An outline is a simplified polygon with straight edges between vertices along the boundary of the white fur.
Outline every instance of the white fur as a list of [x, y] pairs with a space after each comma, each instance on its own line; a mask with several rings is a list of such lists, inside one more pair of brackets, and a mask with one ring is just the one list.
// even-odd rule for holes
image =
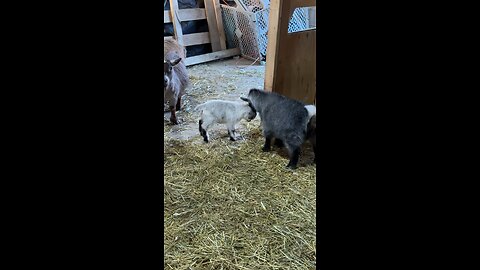
[[306, 105], [305, 108], [307, 109], [309, 117], [307, 118], [310, 119], [315, 115], [316, 115], [316, 106], [312, 105]]
[[201, 110], [202, 127], [207, 133], [207, 139], [208, 137], [208, 129], [212, 124], [217, 123], [226, 124], [227, 127], [231, 136], [235, 137], [235, 125], [243, 119], [249, 121], [248, 116], [251, 110], [247, 102], [241, 101], [210, 100], [196, 107], [195, 110]]
[[316, 115], [316, 106], [312, 105], [305, 105], [305, 109], [307, 110], [308, 114], [307, 122], [306, 125], [306, 129], [305, 129], [307, 132], [308, 126], [307, 128], [309, 121], [310, 123], [311, 118]]

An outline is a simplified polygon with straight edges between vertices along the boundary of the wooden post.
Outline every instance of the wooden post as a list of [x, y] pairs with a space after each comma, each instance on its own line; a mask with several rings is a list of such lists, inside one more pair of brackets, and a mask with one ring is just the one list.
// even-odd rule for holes
[[180, 45], [185, 46], [185, 44], [183, 38], [183, 31], [181, 26], [180, 19], [177, 15], [178, 13], [178, 1], [176, 0], [170, 0], [170, 13], [175, 35], [177, 41]]
[[214, 0], [204, 0], [206, 13], [207, 15], [207, 21], [209, 29], [210, 41], [211, 41], [212, 51], [214, 52], [222, 50], [222, 47], [220, 43], [220, 35], [217, 23], [217, 18], [215, 13]]
[[217, 25], [219, 34], [219, 38], [220, 46], [221, 50], [225, 50], [227, 49], [226, 44], [226, 37], [223, 23], [223, 19], [221, 10], [220, 3], [217, 1], [219, 0], [213, 0], [214, 4], [214, 8], [215, 12]]
[[270, 11], [265, 79], [264, 87], [266, 91], [272, 91], [303, 102], [311, 104], [315, 101], [316, 91], [316, 29], [303, 31], [294, 33], [288, 33], [288, 25], [291, 17], [295, 9], [301, 7], [316, 6], [315, 0], [299, 0], [295, 1], [285, 0], [272, 0], [270, 3]]

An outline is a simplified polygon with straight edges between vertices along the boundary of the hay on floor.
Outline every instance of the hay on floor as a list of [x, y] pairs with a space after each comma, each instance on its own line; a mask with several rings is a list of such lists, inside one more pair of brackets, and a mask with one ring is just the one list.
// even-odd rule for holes
[[285, 168], [288, 162], [285, 152], [274, 147], [270, 153], [261, 152], [264, 140], [258, 128], [250, 128], [244, 135], [245, 141], [232, 142], [226, 137], [216, 137], [208, 144], [204, 144], [201, 137], [186, 141], [171, 140], [165, 136], [164, 159], [164, 269], [315, 269], [316, 261], [316, 201], [315, 186], [316, 165], [312, 164], [314, 155], [308, 142], [303, 148], [298, 169], [293, 171]]

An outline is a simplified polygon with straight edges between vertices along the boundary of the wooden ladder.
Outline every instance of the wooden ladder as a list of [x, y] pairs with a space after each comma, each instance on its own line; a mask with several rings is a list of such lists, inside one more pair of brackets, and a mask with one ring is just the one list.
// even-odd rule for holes
[[[226, 47], [226, 40], [220, 4], [217, 0], [204, 0], [205, 8], [178, 9], [178, 0], [170, 0], [170, 11], [164, 11], [164, 23], [172, 23], [174, 30], [174, 36], [178, 43], [185, 47], [204, 44], [211, 44], [212, 49], [212, 53], [205, 54], [186, 58], [185, 62], [187, 66], [189, 66], [215, 60], [233, 56], [240, 55], [240, 48], [228, 49]], [[186, 21], [204, 20], [205, 18], [207, 20], [209, 32], [196, 33], [184, 35], [181, 26], [181, 22]], [[173, 37], [164, 37], [164, 40], [173, 39]]]

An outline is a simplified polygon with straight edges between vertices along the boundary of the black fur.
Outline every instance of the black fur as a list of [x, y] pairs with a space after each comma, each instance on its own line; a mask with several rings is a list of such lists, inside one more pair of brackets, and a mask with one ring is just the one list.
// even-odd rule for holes
[[203, 135], [203, 130], [202, 126], [203, 122], [202, 120], [199, 120], [199, 129], [200, 135], [204, 136]]
[[231, 141], [236, 141], [235, 136], [235, 130], [228, 130], [228, 133]]
[[248, 102], [248, 104], [251, 109], [253, 113], [253, 115], [252, 113], [253, 117], [249, 117], [250, 120], [253, 120], [255, 117], [257, 113], [256, 109], [254, 107], [250, 101], [249, 99], [242, 97], [241, 98], [242, 100]]
[[287, 167], [294, 169], [296, 168], [299, 158], [301, 146], [307, 139], [307, 125], [309, 122], [308, 112], [304, 103], [286, 97], [278, 94], [255, 89], [251, 89], [248, 95], [248, 101], [260, 115], [265, 139], [265, 144], [262, 151], [269, 151], [271, 146], [271, 140], [274, 138], [279, 141], [283, 142], [288, 151], [290, 158]]
[[199, 130], [200, 134], [204, 139], [204, 141], [208, 143], [208, 139], [206, 130], [202, 128], [203, 121], [201, 120], [199, 120]]
[[283, 142], [279, 139], [275, 138], [274, 143], [274, 145], [280, 148], [283, 148], [284, 146]]

